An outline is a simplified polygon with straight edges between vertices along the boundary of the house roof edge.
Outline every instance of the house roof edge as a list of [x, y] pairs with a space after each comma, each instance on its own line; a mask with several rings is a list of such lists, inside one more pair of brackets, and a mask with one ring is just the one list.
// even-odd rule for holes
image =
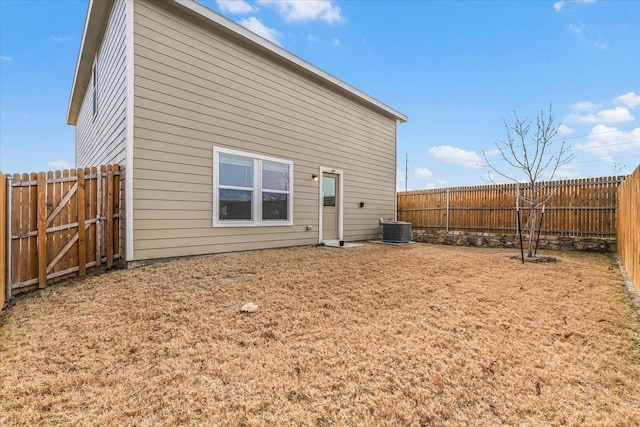
[[[288, 62], [293, 64], [302, 69], [394, 118], [400, 122], [406, 122], [409, 118], [400, 112], [306, 61], [210, 9], [194, 0], [170, 0], [170, 1], [195, 14], [226, 29], [255, 44]], [[76, 65], [67, 112], [67, 123], [71, 125], [77, 124], [80, 108], [90, 80], [93, 61], [105, 31], [110, 11], [116, 0], [90, 0], [88, 7], [83, 34]]]
[[94, 58], [104, 34], [110, 12], [116, 0], [90, 0], [88, 6], [80, 47], [76, 64], [67, 113], [67, 123], [71, 125], [76, 125], [83, 98], [88, 86], [91, 76], [91, 72]]
[[397, 121], [406, 122], [409, 118], [404, 114], [374, 98], [369, 95], [299, 57], [279, 46], [269, 41], [201, 4], [195, 0], [171, 0], [174, 2], [218, 25], [246, 39], [267, 50], [288, 62], [292, 63], [325, 81], [354, 96], [395, 118]]

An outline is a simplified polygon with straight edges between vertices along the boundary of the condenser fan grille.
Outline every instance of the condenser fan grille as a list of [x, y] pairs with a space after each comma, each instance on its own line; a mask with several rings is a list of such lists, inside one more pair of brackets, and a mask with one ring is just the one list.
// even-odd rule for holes
[[412, 236], [411, 227], [411, 223], [407, 222], [399, 222], [390, 222], [382, 224], [382, 239], [384, 242], [401, 243], [407, 243], [411, 242]]

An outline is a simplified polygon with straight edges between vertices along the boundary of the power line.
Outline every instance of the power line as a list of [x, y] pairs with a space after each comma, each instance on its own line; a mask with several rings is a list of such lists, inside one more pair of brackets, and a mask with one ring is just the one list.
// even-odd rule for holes
[[[609, 158], [605, 160], [601, 159], [583, 160], [577, 161], [573, 160], [568, 164], [575, 164], [588, 163], [608, 161], [616, 160], [629, 159], [640, 158], [640, 153], [636, 154], [629, 154], [623, 157]], [[507, 159], [500, 157], [494, 159], [492, 159], [491, 162], [507, 162]], [[477, 163], [476, 166], [483, 167], [488, 167], [488, 165], [484, 163]], [[600, 148], [605, 146], [600, 146], [598, 147], [585, 147], [584, 150], [591, 149], [595, 149]], [[614, 145], [623, 145], [621, 144], [611, 144], [607, 146]], [[631, 142], [640, 142], [639, 140]], [[556, 153], [550, 153], [553, 154], [558, 154]], [[627, 144], [626, 142], [622, 144]]]
[[[616, 146], [631, 144], [640, 142], [640, 140], [631, 140], [633, 141], [628, 141], [619, 143], [605, 144], [597, 146], [584, 147], [580, 148], [569, 148], [573, 151], [579, 151], [592, 149], [596, 149], [605, 147]], [[558, 154], [556, 153], [551, 153], [554, 154]]]
[[[586, 137], [594, 135], [609, 134], [607, 133], [623, 132], [623, 131], [635, 129], [637, 127], [630, 127], [628, 128], [619, 129], [592, 133], [583, 135], [579, 135], [568, 137], [563, 137], [562, 139], [573, 139]], [[553, 142], [562, 140], [560, 139], [556, 139], [551, 141]]]
[[[599, 132], [580, 135], [568, 136], [569, 137], [556, 138], [548, 141], [550, 142], [548, 143], [559, 142], [564, 140], [571, 139], [586, 138], [591, 136], [598, 135], [613, 133], [623, 132], [629, 130], [635, 129], [640, 127], [633, 126], [635, 127], [630, 127], [626, 128], [611, 130]], [[532, 146], [537, 144], [537, 142], [532, 142], [530, 143], [518, 144], [518, 147], [525, 146]], [[497, 146], [499, 143], [494, 144]]]
[[640, 158], [640, 155], [636, 156], [628, 156], [612, 158], [607, 158], [606, 160], [598, 159], [587, 160], [579, 161], [573, 161], [569, 163], [571, 164], [580, 164], [587, 163], [604, 162], [602, 161], [610, 162], [616, 160], [627, 160], [631, 158], [637, 157]]
[[[632, 140], [618, 143], [604, 144], [596, 146], [583, 147], [579, 148], [575, 148], [569, 147], [568, 151], [569, 150], [573, 152], [580, 151], [590, 150], [594, 150], [609, 147], [617, 146], [621, 146], [640, 142], [640, 140]], [[505, 161], [507, 160], [501, 157], [498, 157], [490, 161]], [[557, 151], [555, 152], [548, 152], [545, 154], [550, 155], [561, 154]]]

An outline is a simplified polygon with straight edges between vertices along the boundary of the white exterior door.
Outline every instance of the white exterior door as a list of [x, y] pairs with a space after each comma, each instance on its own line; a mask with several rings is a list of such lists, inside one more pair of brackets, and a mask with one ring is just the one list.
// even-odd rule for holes
[[339, 241], [343, 240], [343, 174], [340, 170], [325, 168], [320, 168], [320, 177], [319, 218], [320, 222], [319, 233], [319, 243], [327, 241]]
[[339, 175], [328, 173], [324, 173], [322, 179], [323, 184], [322, 207], [323, 228], [322, 229], [323, 240], [338, 240], [338, 226], [339, 222], [338, 211], [339, 194], [338, 193]]

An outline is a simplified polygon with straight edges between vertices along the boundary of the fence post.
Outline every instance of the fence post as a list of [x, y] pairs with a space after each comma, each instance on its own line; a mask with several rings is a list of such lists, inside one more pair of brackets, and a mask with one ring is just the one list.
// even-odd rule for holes
[[85, 172], [84, 168], [77, 168], [77, 201], [78, 223], [78, 253], [79, 273], [80, 277], [86, 275], [86, 231], [85, 190]]
[[102, 266], [102, 230], [103, 228], [101, 222], [103, 219], [102, 215], [103, 211], [102, 178], [103, 166], [96, 169], [96, 207], [97, 205], [96, 214], [96, 238], [95, 236], [96, 244], [96, 266]]
[[12, 193], [12, 175], [6, 175], [6, 199], [7, 203], [6, 228], [6, 284], [5, 282], [6, 290], [5, 295], [8, 302], [12, 297]]
[[447, 188], [446, 193], [446, 231], [448, 235], [449, 229], [449, 218], [450, 198], [450, 188]]
[[[515, 205], [516, 211], [516, 215], [518, 218], [519, 214], [518, 212], [519, 210], [519, 200], [520, 192], [519, 183], [516, 183], [516, 207]], [[519, 228], [516, 220], [515, 230], [515, 234], [518, 234], [519, 230]]]
[[46, 270], [47, 264], [47, 258], [46, 243], [47, 239], [46, 224], [47, 211], [46, 204], [46, 182], [44, 172], [39, 172], [37, 178], [37, 231], [38, 259], [38, 288], [45, 288], [47, 280], [47, 274]]
[[0, 172], [0, 310], [3, 307], [6, 295], [6, 272], [7, 268], [6, 257], [6, 235], [5, 237], [6, 229], [6, 209], [7, 205], [6, 200], [7, 195], [6, 186], [6, 179], [4, 174]]
[[106, 235], [107, 267], [111, 267], [113, 264], [113, 169], [111, 165], [107, 165], [107, 188], [104, 195], [107, 197], [106, 228]]

